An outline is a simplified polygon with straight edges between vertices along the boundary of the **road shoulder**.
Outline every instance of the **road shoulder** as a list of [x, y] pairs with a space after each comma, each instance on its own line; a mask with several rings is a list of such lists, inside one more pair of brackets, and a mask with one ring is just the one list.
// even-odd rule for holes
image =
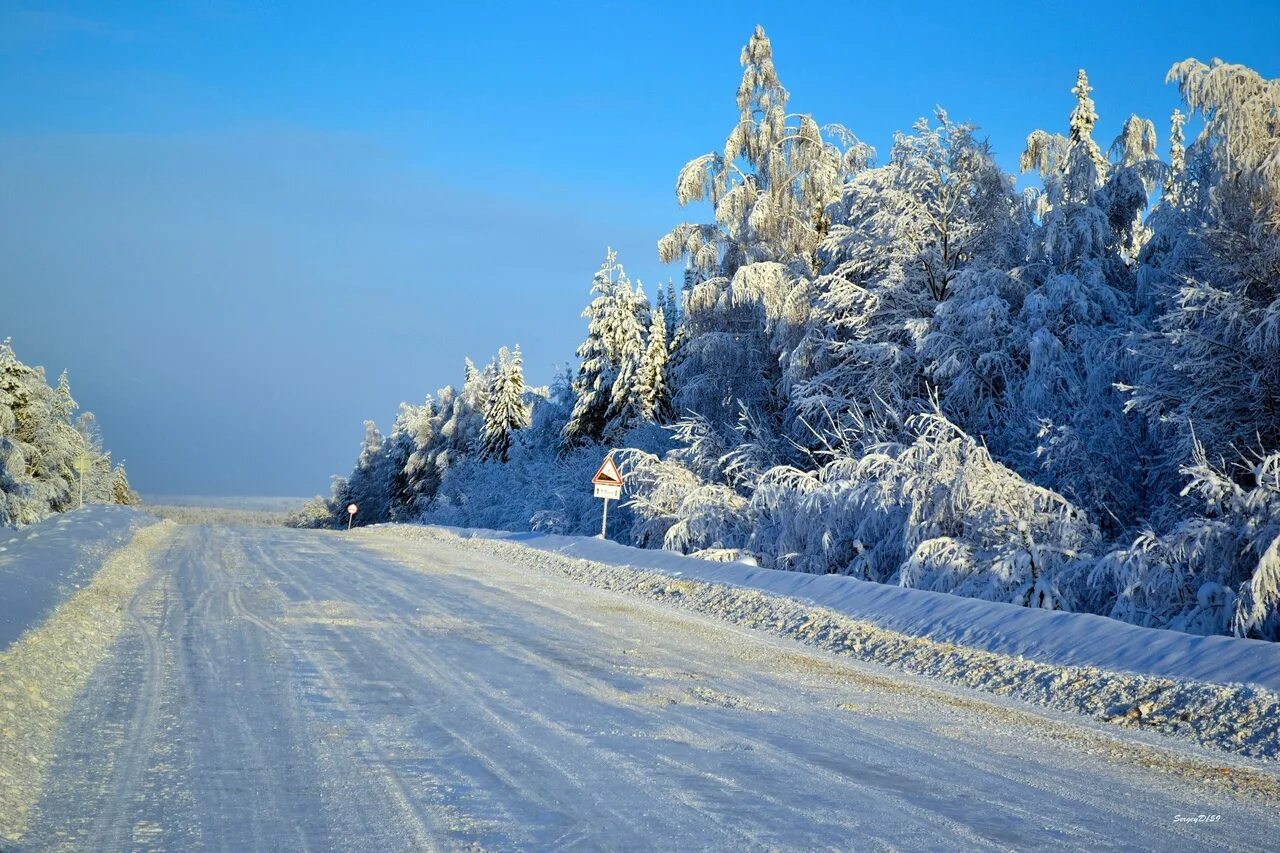
[[56, 746], [59, 730], [76, 697], [97, 667], [111, 654], [114, 643], [129, 620], [129, 606], [159, 568], [157, 558], [177, 527], [170, 522], [160, 522], [138, 531], [128, 544], [109, 555], [90, 583], [61, 604], [42, 624], [26, 633], [0, 656], [0, 840], [13, 844], [23, 836], [32, 808], [39, 799]]

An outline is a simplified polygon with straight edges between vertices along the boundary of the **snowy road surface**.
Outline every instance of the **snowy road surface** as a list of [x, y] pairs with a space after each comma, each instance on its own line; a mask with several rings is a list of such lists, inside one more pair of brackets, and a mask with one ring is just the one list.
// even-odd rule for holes
[[[846, 849], [1273, 849], [1280, 830], [1274, 771], [1251, 771], [1223, 758], [1222, 783], [1204, 771], [1203, 753], [1164, 751], [1136, 736], [913, 679], [638, 598], [596, 590], [553, 574], [449, 545], [397, 539], [392, 531], [362, 536], [265, 528], [182, 527], [129, 607], [129, 630], [77, 699], [23, 848], [276, 850], [841, 848]], [[1205, 824], [1177, 820], [1201, 814], [1221, 817]]]

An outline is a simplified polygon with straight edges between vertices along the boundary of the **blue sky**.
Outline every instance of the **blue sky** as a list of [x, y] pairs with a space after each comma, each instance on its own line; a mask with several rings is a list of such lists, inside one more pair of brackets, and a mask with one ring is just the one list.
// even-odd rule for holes
[[675, 205], [674, 177], [685, 160], [721, 145], [735, 118], [738, 52], [757, 22], [767, 27], [792, 109], [844, 124], [883, 153], [897, 131], [938, 105], [981, 126], [1010, 170], [1030, 129], [1064, 129], [1077, 67], [1088, 69], [1101, 118], [1097, 138], [1106, 145], [1131, 111], [1154, 119], [1164, 146], [1168, 114], [1179, 101], [1163, 75], [1176, 59], [1220, 57], [1280, 77], [1280, 18], [1273, 3], [1092, 4], [1088, 3], [939, 4], [784, 3], [378, 5], [280, 4], [267, 11], [249, 3], [12, 4], [0, 1], [0, 334], [13, 337], [19, 356], [56, 372], [69, 367], [78, 400], [98, 414], [108, 441], [144, 493], [314, 494], [353, 462], [365, 416], [387, 426], [397, 405], [459, 380], [463, 355], [486, 361], [501, 344], [522, 344], [530, 381], [546, 382], [554, 364], [568, 362], [585, 329], [579, 313], [607, 244], [649, 286], [679, 273], [657, 263], [654, 243], [673, 223], [704, 215]]

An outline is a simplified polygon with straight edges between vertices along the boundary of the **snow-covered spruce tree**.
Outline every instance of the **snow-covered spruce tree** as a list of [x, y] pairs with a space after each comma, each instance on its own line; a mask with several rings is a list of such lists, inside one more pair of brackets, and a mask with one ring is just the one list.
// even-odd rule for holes
[[618, 370], [612, 349], [611, 332], [611, 315], [615, 303], [614, 290], [625, 273], [616, 260], [616, 253], [609, 248], [605, 261], [595, 275], [591, 292], [596, 294], [582, 314], [588, 321], [587, 336], [576, 352], [579, 362], [577, 375], [572, 384], [574, 408], [564, 430], [564, 442], [566, 449], [587, 440], [597, 440], [603, 435], [611, 392]]
[[[1039, 171], [1046, 187], [1038, 199], [1041, 221], [1028, 263], [1013, 272], [1027, 292], [1012, 328], [1011, 351], [1024, 372], [1019, 383], [1009, 389], [1009, 423], [999, 440], [1005, 459], [1017, 470], [1093, 512], [1112, 536], [1131, 524], [1143, 503], [1142, 459], [1147, 455], [1141, 423], [1123, 414], [1124, 400], [1116, 386], [1130, 380], [1136, 368], [1127, 357], [1127, 341], [1133, 327], [1133, 274], [1119, 252], [1134, 214], [1130, 208], [1115, 216], [1106, 209], [1109, 165], [1091, 136], [1097, 117], [1086, 76], [1082, 70], [1072, 91], [1076, 96], [1067, 138], [1037, 131], [1029, 136], [1021, 167]], [[1127, 231], [1113, 231], [1113, 221]]]
[[1179, 204], [1181, 194], [1180, 189], [1186, 173], [1186, 159], [1184, 125], [1186, 117], [1175, 107], [1170, 120], [1170, 157], [1163, 185], [1163, 200], [1174, 206]]
[[636, 387], [636, 394], [639, 401], [639, 416], [646, 421], [665, 423], [670, 417], [670, 400], [667, 384], [668, 351], [667, 346], [667, 327], [664, 306], [659, 305], [653, 314], [648, 334], [648, 339]]
[[17, 438], [17, 418], [24, 387], [19, 381], [18, 362], [7, 339], [0, 347], [0, 526], [19, 526], [37, 521], [43, 516], [44, 510], [34, 493], [34, 486], [27, 472], [27, 455], [31, 450]]
[[43, 463], [45, 437], [52, 424], [50, 393], [41, 368], [29, 366], [18, 360], [9, 342], [5, 341], [0, 347], [0, 401], [11, 413], [2, 420], [12, 423], [5, 437], [9, 446], [8, 454], [13, 470], [11, 476], [15, 483], [9, 513], [18, 525], [37, 521], [52, 512], [59, 492], [63, 492], [67, 484], [63, 482], [49, 482], [49, 467]]
[[112, 469], [110, 486], [111, 490], [111, 502], [119, 505], [138, 506], [142, 503], [140, 496], [131, 486], [123, 463], [117, 463]]
[[649, 305], [642, 288], [634, 289], [611, 248], [593, 282], [592, 293], [597, 294], [582, 314], [589, 320], [587, 336], [577, 352], [580, 362], [577, 375], [572, 384], [575, 406], [563, 434], [565, 450], [588, 441], [602, 441], [620, 435], [641, 418], [641, 405], [637, 390], [645, 350], [644, 333], [649, 321]]
[[489, 392], [486, 406], [482, 448], [482, 459], [507, 462], [514, 433], [530, 426], [530, 414], [525, 400], [526, 390], [523, 375], [521, 351], [518, 345], [512, 353], [501, 347], [497, 361], [497, 368]]
[[353, 521], [357, 526], [387, 522], [390, 516], [391, 481], [393, 473], [383, 437], [375, 422], [368, 420], [364, 424], [364, 436], [356, 466], [345, 482], [346, 487], [336, 508], [337, 519], [342, 520], [348, 503], [355, 503], [359, 508]]
[[438, 459], [437, 466], [442, 472], [466, 456], [479, 451], [483, 435], [484, 415], [487, 405], [488, 391], [496, 371], [496, 365], [491, 361], [482, 371], [476, 369], [470, 359], [465, 359], [464, 379], [461, 391], [452, 397], [451, 405], [440, 428], [440, 434], [444, 440], [442, 454]]
[[638, 281], [633, 292], [625, 280], [619, 282], [615, 292], [614, 308], [610, 315], [611, 346], [617, 368], [605, 414], [606, 423], [602, 438], [612, 442], [645, 418], [640, 386], [642, 369], [646, 350], [645, 333], [650, 321], [650, 307], [642, 286]]

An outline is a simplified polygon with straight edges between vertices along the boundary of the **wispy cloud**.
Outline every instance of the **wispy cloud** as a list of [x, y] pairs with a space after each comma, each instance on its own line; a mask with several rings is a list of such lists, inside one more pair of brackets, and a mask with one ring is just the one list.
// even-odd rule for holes
[[52, 10], [20, 8], [0, 8], [0, 46], [11, 47], [23, 45], [46, 45], [66, 38], [82, 36], [116, 39], [131, 39], [136, 36], [132, 31], [98, 19]]

